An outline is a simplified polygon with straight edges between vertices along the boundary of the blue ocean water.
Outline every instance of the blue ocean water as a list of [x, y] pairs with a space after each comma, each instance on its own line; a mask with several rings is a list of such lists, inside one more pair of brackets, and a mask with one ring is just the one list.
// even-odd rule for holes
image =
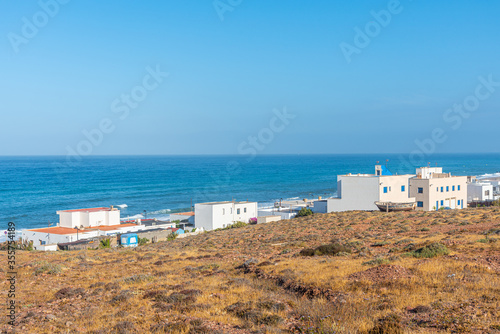
[[[122, 217], [142, 217], [146, 211], [147, 217], [167, 218], [170, 212], [189, 210], [192, 203], [227, 200], [248, 200], [271, 204], [278, 199], [324, 197], [335, 195], [336, 189], [336, 178], [338, 174], [353, 173], [373, 173], [375, 164], [379, 161], [384, 164], [389, 160], [388, 167], [395, 173], [414, 173], [414, 165], [402, 162], [405, 156], [385, 154], [364, 155], [308, 155], [258, 156], [253, 159], [243, 156], [163, 156], [89, 157], [79, 160], [73, 159], [68, 161], [66, 157], [0, 157], [0, 221], [4, 229], [9, 221], [15, 221], [18, 230], [47, 226], [48, 222], [58, 222], [57, 210], [127, 204], [127, 208], [121, 210]], [[500, 154], [495, 154], [432, 155], [432, 167], [436, 164], [456, 175], [480, 175], [500, 172]]]

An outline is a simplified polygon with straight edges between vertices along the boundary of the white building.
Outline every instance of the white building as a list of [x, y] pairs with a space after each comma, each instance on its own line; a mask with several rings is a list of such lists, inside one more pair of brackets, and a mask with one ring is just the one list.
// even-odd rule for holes
[[275, 216], [280, 216], [282, 220], [286, 220], [291, 219], [297, 216], [299, 212], [302, 208], [308, 208], [312, 209], [314, 205], [315, 199], [312, 200], [308, 199], [304, 199], [302, 200], [288, 200], [276, 202], [273, 207], [259, 207], [258, 212], [258, 217]]
[[27, 243], [32, 242], [34, 250], [44, 250], [46, 245], [51, 245], [61, 243], [66, 243], [75, 241], [83, 239], [87, 239], [99, 236], [99, 231], [95, 230], [88, 231], [78, 230], [73, 228], [63, 227], [59, 227], [54, 227], [26, 230], [23, 231], [22, 240]]
[[220, 228], [224, 228], [237, 222], [242, 222], [249, 223], [251, 218], [257, 218], [258, 214], [258, 206], [256, 202], [214, 202], [210, 203], [205, 203], [195, 204], [195, 228], [202, 228], [205, 230], [211, 230]]
[[358, 210], [371, 211], [378, 210], [375, 201], [384, 202], [403, 203], [414, 202], [416, 199], [409, 196], [409, 185], [410, 179], [416, 175], [394, 175], [384, 166], [377, 165], [375, 168], [375, 174], [350, 174], [338, 176], [337, 189], [338, 197], [315, 201], [313, 211], [320, 213], [325, 213]]
[[43, 246], [61, 243], [65, 243], [102, 236], [107, 236], [150, 229], [153, 228], [157, 228], [160, 226], [153, 227], [149, 227], [142, 225], [138, 225], [134, 223], [128, 223], [130, 224], [107, 225], [90, 227], [81, 229], [64, 227], [58, 226], [45, 228], [25, 230], [23, 231], [22, 238], [24, 242], [32, 242], [35, 250], [42, 250]]
[[410, 197], [416, 198], [417, 206], [416, 210], [423, 211], [429, 211], [438, 210], [442, 208], [460, 209], [467, 208], [467, 176], [453, 176], [449, 173], [444, 173], [442, 168], [421, 167], [417, 169], [417, 175], [410, 179]]
[[258, 213], [258, 217], [276, 216], [280, 216], [282, 220], [292, 219], [292, 218], [296, 217], [298, 213], [297, 209], [293, 210], [288, 208], [259, 208]]
[[71, 210], [57, 211], [60, 221], [59, 226], [71, 228], [77, 227], [81, 228], [106, 225], [116, 225], [120, 224], [120, 211], [113, 207], [102, 207], [98, 208], [94, 208]]
[[494, 191], [495, 188], [493, 184], [489, 182], [474, 182], [467, 184], [467, 197], [468, 203], [475, 202], [480, 202], [493, 201], [495, 200]]

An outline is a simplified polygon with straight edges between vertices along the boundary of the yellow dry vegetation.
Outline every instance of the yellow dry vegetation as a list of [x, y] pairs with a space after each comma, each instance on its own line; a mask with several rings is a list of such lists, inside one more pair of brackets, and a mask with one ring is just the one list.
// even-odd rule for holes
[[[455, 332], [500, 333], [500, 208], [478, 208], [456, 211], [395, 213], [355, 212], [315, 215], [292, 220], [207, 233], [201, 235], [129, 249], [124, 248], [47, 253], [18, 251], [16, 292], [17, 322], [15, 329], [20, 333], [381, 333], [438, 333]], [[303, 256], [301, 251], [333, 243], [341, 244], [351, 251], [335, 255]], [[447, 253], [429, 257], [417, 256], [422, 248], [437, 244], [445, 247]], [[0, 327], [3, 332], [13, 332], [6, 319]], [[6, 298], [7, 282], [2, 279], [2, 297]], [[6, 251], [0, 257], [6, 264]]]

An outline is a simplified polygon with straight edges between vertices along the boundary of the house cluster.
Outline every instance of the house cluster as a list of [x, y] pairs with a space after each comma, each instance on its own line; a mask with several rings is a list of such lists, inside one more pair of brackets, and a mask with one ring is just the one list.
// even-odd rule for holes
[[396, 175], [392, 174], [385, 166], [375, 165], [375, 174], [355, 174], [339, 175], [337, 185], [337, 197], [316, 201], [313, 210], [319, 213], [325, 213], [355, 210], [363, 210], [370, 211], [380, 209], [384, 204], [397, 206], [407, 204], [409, 208], [419, 211], [431, 211], [443, 209], [462, 209], [474, 202], [498, 201], [500, 188], [498, 179], [485, 179], [477, 180], [473, 177], [461, 176], [454, 176], [449, 173], [444, 173], [441, 167], [423, 167], [416, 169], [416, 174]]
[[140, 220], [120, 222], [120, 212], [117, 208], [111, 207], [94, 208], [58, 211], [59, 219], [59, 223], [55, 226], [49, 226], [46, 228], [32, 229], [23, 231], [22, 238], [24, 242], [33, 244], [34, 249], [43, 250], [74, 249], [87, 246], [92, 243], [97, 243], [102, 239], [116, 240], [120, 245], [120, 236], [127, 234], [135, 234], [137, 239], [148, 236], [151, 241], [159, 241], [172, 233], [183, 234], [184, 230], [176, 228], [176, 224], [170, 222], [151, 220]]
[[244, 201], [240, 202], [235, 201], [200, 203], [194, 205], [194, 212], [172, 213], [169, 221], [146, 220], [120, 221], [120, 212], [117, 208], [111, 207], [57, 211], [60, 221], [57, 226], [23, 231], [23, 241], [32, 242], [35, 249], [40, 250], [75, 249], [83, 248], [105, 237], [122, 246], [136, 246], [140, 238], [147, 238], [153, 242], [166, 240], [171, 233], [184, 234], [184, 230], [177, 227], [194, 226], [198, 232], [226, 228], [237, 222], [254, 223], [259, 224], [294, 218], [302, 208], [308, 208], [317, 213], [326, 213], [359, 210], [370, 211], [387, 209], [393, 211], [400, 209], [406, 210], [429, 211], [444, 209], [463, 209], [472, 204], [491, 202], [500, 199], [500, 177], [495, 177], [478, 179], [474, 177], [456, 176], [446, 173], [439, 167], [424, 167], [416, 169], [416, 174], [399, 175], [391, 173], [386, 166], [376, 165], [374, 174], [356, 174], [338, 175], [337, 180], [337, 197], [323, 199], [282, 201], [275, 203], [273, 207], [259, 208], [257, 202]]

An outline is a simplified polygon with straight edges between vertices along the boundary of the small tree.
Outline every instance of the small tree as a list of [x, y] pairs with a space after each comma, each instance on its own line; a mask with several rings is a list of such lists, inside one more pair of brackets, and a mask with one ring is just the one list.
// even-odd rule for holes
[[144, 245], [148, 243], [149, 241], [149, 239], [145, 238], [139, 238], [138, 240], [138, 244], [140, 245]]
[[178, 235], [176, 232], [174, 232], [167, 236], [167, 239], [168, 241], [172, 241], [176, 239]]
[[311, 209], [307, 208], [305, 208], [305, 207], [301, 209], [297, 215], [298, 217], [302, 217], [309, 216], [313, 215], [313, 213]]

